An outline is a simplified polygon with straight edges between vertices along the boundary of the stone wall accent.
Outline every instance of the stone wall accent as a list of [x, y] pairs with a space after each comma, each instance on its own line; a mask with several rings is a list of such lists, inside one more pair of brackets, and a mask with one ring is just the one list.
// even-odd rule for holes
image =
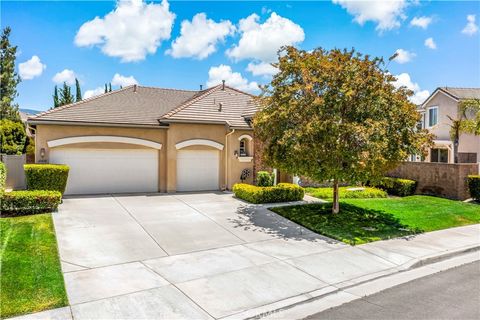
[[480, 170], [480, 163], [470, 164], [429, 163], [427, 162], [403, 162], [395, 169], [389, 172], [387, 176], [410, 179], [418, 182], [416, 194], [426, 194], [435, 195], [452, 199], [463, 200], [470, 198], [467, 183], [467, 175], [479, 174]]

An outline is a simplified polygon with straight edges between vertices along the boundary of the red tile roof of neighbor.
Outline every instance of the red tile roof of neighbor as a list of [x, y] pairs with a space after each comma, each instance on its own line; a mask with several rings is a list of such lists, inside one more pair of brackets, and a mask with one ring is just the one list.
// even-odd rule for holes
[[249, 94], [227, 86], [219, 85], [205, 90], [197, 91], [158, 88], [133, 85], [74, 103], [50, 110], [29, 118], [29, 123], [34, 124], [49, 122], [57, 122], [77, 124], [84, 123], [157, 126], [173, 122], [216, 123], [225, 123], [232, 127], [250, 128], [248, 118], [254, 114], [253, 96]]

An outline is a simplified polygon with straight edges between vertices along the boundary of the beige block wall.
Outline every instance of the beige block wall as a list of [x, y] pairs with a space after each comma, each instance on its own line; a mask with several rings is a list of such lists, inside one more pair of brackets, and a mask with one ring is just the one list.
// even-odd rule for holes
[[[219, 187], [231, 189], [234, 184], [240, 182], [240, 176], [243, 169], [248, 168], [252, 171], [247, 183], [253, 183], [253, 160], [248, 162], [242, 162], [234, 155], [234, 151], [239, 149], [239, 137], [245, 134], [253, 136], [253, 132], [248, 130], [236, 130], [228, 136], [231, 131], [224, 125], [200, 124], [171, 124], [168, 129], [152, 128], [105, 127], [93, 126], [38, 125], [36, 131], [36, 158], [38, 163], [49, 163], [50, 149], [46, 142], [57, 139], [78, 136], [105, 135], [130, 137], [153, 141], [162, 144], [162, 148], [159, 152], [159, 192], [176, 192], [176, 160], [177, 150], [175, 146], [177, 143], [192, 139], [204, 139], [214, 141], [225, 146], [220, 153]], [[129, 149], [146, 148], [137, 145], [118, 143], [80, 143], [56, 148], [72, 148]], [[186, 148], [199, 150], [212, 149], [211, 146], [191, 146]], [[253, 142], [250, 142], [248, 148], [251, 155], [253, 155]], [[41, 159], [40, 152], [41, 148], [45, 148], [45, 157]]]

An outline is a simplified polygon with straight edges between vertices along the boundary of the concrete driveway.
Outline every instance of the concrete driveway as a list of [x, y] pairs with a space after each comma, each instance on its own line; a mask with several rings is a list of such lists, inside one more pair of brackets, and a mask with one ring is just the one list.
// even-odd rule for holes
[[[96, 196], [65, 199], [58, 212], [53, 215], [68, 295], [74, 319], [115, 318], [119, 319], [160, 318], [208, 319], [213, 318], [244, 317], [265, 305], [292, 302], [300, 295], [317, 295], [335, 290], [334, 284], [391, 269], [397, 265], [375, 254], [321, 237], [269, 211], [265, 207], [247, 204], [226, 193], [194, 193], [169, 195]], [[351, 258], [353, 263], [344, 263]]]

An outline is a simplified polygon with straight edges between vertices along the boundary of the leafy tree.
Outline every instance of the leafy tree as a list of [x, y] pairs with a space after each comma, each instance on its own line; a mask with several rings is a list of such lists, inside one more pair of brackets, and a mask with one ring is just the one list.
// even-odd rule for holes
[[24, 125], [20, 122], [13, 121], [8, 119], [2, 119], [0, 122], [0, 153], [9, 154], [21, 154], [24, 149], [26, 140], [26, 134]]
[[56, 108], [60, 106], [59, 98], [58, 93], [58, 87], [55, 85], [53, 97], [53, 102], [54, 106], [52, 107]]
[[82, 100], [82, 97], [81, 90], [79, 82], [77, 78], [75, 78], [76, 93], [76, 97], [75, 101], [78, 102]]
[[59, 105], [61, 106], [73, 103], [74, 101], [74, 97], [72, 93], [71, 92], [71, 88], [64, 82], [59, 94]]
[[451, 122], [450, 127], [450, 136], [453, 143], [454, 163], [458, 163], [458, 149], [460, 137], [462, 133], [468, 133], [478, 135], [480, 135], [480, 99], [468, 99], [460, 101], [458, 111], [458, 116], [454, 118], [450, 116], [447, 116]]
[[331, 180], [333, 184], [333, 198], [332, 213], [339, 213], [338, 187], [340, 182], [356, 183], [369, 181], [378, 182], [388, 170], [393, 168], [411, 154], [425, 154], [427, 149], [431, 144], [432, 136], [425, 130], [417, 130], [416, 125], [420, 118], [415, 105], [407, 100], [413, 92], [404, 87], [397, 89], [392, 83], [396, 78], [382, 68], [384, 64], [383, 60], [351, 51], [334, 49], [329, 51], [320, 48], [309, 52], [290, 47], [286, 47], [281, 50], [278, 63], [274, 64], [279, 70], [269, 85], [265, 86], [258, 102], [262, 108], [254, 120], [255, 135], [262, 143], [264, 158], [267, 164], [285, 171], [310, 177], [318, 181]]
[[15, 63], [17, 47], [10, 44], [9, 38], [11, 30], [10, 26], [3, 29], [0, 39], [0, 115], [0, 119], [9, 119], [15, 121], [20, 121], [20, 116], [18, 110], [18, 104], [13, 102], [18, 95], [16, 88], [21, 80], [15, 71]]

